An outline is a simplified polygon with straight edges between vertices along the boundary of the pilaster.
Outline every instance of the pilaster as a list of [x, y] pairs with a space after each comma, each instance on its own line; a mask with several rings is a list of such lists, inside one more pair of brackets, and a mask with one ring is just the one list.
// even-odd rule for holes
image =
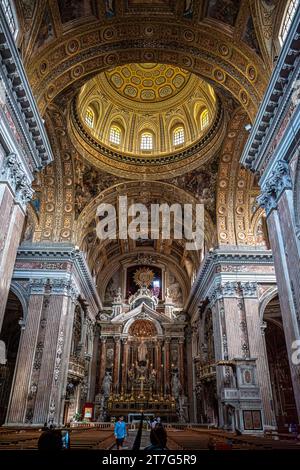
[[27, 320], [21, 338], [11, 399], [7, 419], [7, 424], [26, 424], [30, 425], [43, 424], [47, 421], [56, 425], [61, 425], [63, 420], [65, 399], [69, 374], [75, 375], [82, 384], [82, 400], [87, 400], [84, 394], [88, 393], [91, 387], [90, 379], [91, 371], [92, 344], [83, 350], [80, 357], [70, 362], [75, 307], [80, 303], [83, 307], [84, 317], [82, 321], [82, 332], [81, 343], [85, 345], [86, 339], [90, 339], [91, 329], [101, 304], [95, 290], [91, 275], [87, 269], [83, 256], [72, 247], [52, 247], [52, 249], [31, 244], [30, 248], [24, 245], [19, 250], [13, 277], [16, 281], [27, 282], [27, 276], [31, 275]]
[[269, 177], [266, 178], [262, 186], [262, 194], [258, 199], [259, 203], [265, 208], [267, 216], [267, 222], [270, 242], [273, 253], [278, 285], [278, 291], [289, 362], [291, 373], [298, 416], [300, 419], [300, 399], [299, 366], [292, 363], [293, 342], [300, 339], [300, 273], [299, 269], [300, 261], [300, 245], [297, 237], [294, 216], [292, 188], [292, 183], [289, 165], [286, 161], [280, 160], [275, 165]]
[[15, 373], [7, 416], [6, 420], [6, 424], [12, 425], [17, 424], [24, 423], [26, 419], [26, 412], [28, 401], [30, 398], [30, 390], [31, 378], [34, 367], [34, 363], [37, 347], [38, 336], [40, 328], [43, 328], [43, 323], [41, 323], [43, 309], [45, 309], [44, 289], [47, 281], [40, 279], [38, 283], [33, 281], [31, 284], [31, 292], [28, 307], [28, 311], [25, 326], [22, 330], [21, 335], [19, 349], [15, 369]]

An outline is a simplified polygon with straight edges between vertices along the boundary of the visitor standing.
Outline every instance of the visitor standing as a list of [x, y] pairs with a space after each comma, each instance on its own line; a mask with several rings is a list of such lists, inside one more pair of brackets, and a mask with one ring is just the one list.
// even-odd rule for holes
[[114, 434], [116, 439], [116, 443], [117, 449], [118, 450], [123, 447], [123, 442], [127, 435], [126, 424], [124, 421], [124, 417], [122, 416], [120, 416], [115, 424], [114, 430]]

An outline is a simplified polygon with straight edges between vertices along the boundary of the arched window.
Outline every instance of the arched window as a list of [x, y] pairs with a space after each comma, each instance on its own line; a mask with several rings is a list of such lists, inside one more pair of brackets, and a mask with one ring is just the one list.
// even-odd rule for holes
[[201, 129], [203, 129], [208, 126], [209, 122], [209, 117], [208, 110], [206, 109], [201, 113], [200, 117], [200, 121]]
[[85, 121], [87, 125], [91, 128], [93, 128], [94, 122], [94, 113], [92, 109], [88, 107], [85, 113]]
[[153, 148], [153, 135], [149, 132], [144, 132], [141, 136], [141, 149], [144, 150], [152, 150]]
[[1, 0], [1, 4], [8, 23], [10, 29], [14, 37], [16, 37], [17, 33], [17, 26], [13, 10], [11, 0]]
[[174, 130], [173, 135], [173, 144], [176, 146], [184, 143], [185, 140], [184, 129], [183, 127], [178, 127]]
[[121, 132], [120, 128], [116, 126], [112, 126], [110, 129], [110, 132], [109, 139], [111, 143], [119, 145], [121, 142]]
[[299, 0], [290, 0], [287, 6], [285, 13], [280, 30], [279, 36], [279, 40], [281, 44], [282, 45], [285, 40], [292, 22], [294, 16], [299, 5]]

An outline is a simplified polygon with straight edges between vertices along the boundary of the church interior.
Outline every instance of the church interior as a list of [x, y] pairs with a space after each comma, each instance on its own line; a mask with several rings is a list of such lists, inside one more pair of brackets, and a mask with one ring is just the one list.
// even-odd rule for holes
[[[300, 0], [0, 0], [0, 449], [34, 448], [43, 425], [71, 428], [71, 438], [79, 448], [88, 440], [90, 448], [109, 449], [114, 444], [113, 421], [123, 415], [134, 437], [141, 414], [148, 420], [159, 415], [168, 432], [167, 449], [204, 448], [212, 435], [220, 447], [231, 436], [234, 447], [300, 448], [300, 298], [300, 67]], [[188, 249], [189, 233], [179, 237], [174, 227], [166, 238], [161, 222], [156, 231], [140, 229], [136, 238], [122, 233], [123, 211], [120, 200], [149, 211], [152, 205], [202, 207], [203, 229], [201, 248]], [[98, 228], [103, 220], [99, 207], [113, 207], [115, 236], [99, 238]]]

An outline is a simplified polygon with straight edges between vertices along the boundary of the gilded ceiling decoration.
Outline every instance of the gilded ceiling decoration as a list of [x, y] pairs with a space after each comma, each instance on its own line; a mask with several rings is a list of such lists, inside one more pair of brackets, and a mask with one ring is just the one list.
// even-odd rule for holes
[[[103, 8], [91, 8], [87, 1], [81, 3], [73, 8], [57, 8], [56, 2], [52, 2], [50, 10], [42, 26], [43, 32], [39, 33], [39, 24], [34, 24], [36, 29], [29, 40], [25, 61], [28, 68], [30, 81], [42, 112], [61, 92], [65, 92], [71, 88], [75, 91], [92, 75], [132, 63], [158, 63], [169, 64], [190, 71], [220, 85], [234, 96], [246, 110], [251, 119], [253, 119], [267, 81], [264, 64], [257, 52], [255, 29], [248, 20], [249, 14], [248, 2], [243, 2], [243, 8], [238, 8], [236, 2], [230, 1], [209, 2], [209, 9], [203, 8], [202, 2], [194, 2], [189, 8], [181, 1], [175, 9], [173, 3], [167, 5], [163, 15], [148, 5], [128, 7], [128, 2], [120, 0], [117, 10], [114, 6], [113, 13]], [[146, 11], [150, 9], [154, 16], [150, 24]], [[35, 40], [39, 41], [37, 51], [34, 45]], [[206, 14], [209, 19], [209, 29], [207, 25]], [[230, 30], [235, 27], [236, 35]]]
[[104, 73], [110, 85], [122, 96], [140, 103], [160, 102], [177, 95], [186, 85], [191, 78], [191, 74], [181, 68], [162, 64], [143, 63], [145, 64], [129, 64], [124, 66], [116, 67]]
[[[182, 265], [186, 262], [183, 248], [174, 240], [168, 245], [159, 241], [152, 247], [138, 247], [130, 243], [99, 245], [92, 234], [96, 204], [103, 198], [113, 198], [124, 189], [138, 200], [148, 200], [150, 191], [160, 201], [166, 197], [176, 199], [175, 192], [193, 195], [195, 201], [204, 202], [206, 211], [206, 244], [208, 248], [217, 243], [242, 244], [253, 244], [260, 240], [262, 231], [261, 212], [254, 208], [255, 191], [251, 185], [251, 180], [238, 163], [242, 147], [247, 137], [243, 126], [254, 119], [273, 66], [274, 40], [284, 2], [249, 0], [164, 1], [120, 0], [114, 2], [87, 0], [36, 1], [16, 0], [21, 14], [20, 48], [27, 72], [40, 109], [44, 116], [55, 158], [54, 163], [47, 167], [36, 187], [36, 194], [30, 214], [26, 236], [36, 241], [70, 241], [86, 248], [93, 268], [101, 257], [103, 270], [111, 271], [110, 256], [121, 260], [138, 249], [167, 256], [170, 263]], [[95, 104], [96, 127], [91, 131], [82, 119], [91, 95], [86, 94], [79, 110], [74, 104], [74, 97], [88, 89], [101, 76], [105, 88], [99, 92]], [[148, 127], [157, 137], [155, 147], [159, 152], [143, 152], [132, 146], [140, 140], [132, 137], [132, 129], [142, 130], [132, 118], [128, 108], [143, 121], [148, 113]], [[210, 128], [201, 134], [196, 124], [191, 90], [201, 82], [202, 101], [210, 110]], [[127, 131], [126, 150], [110, 145], [108, 130], [115, 117]], [[187, 148], [173, 150], [171, 138], [173, 126], [181, 120], [184, 125]], [[210, 100], [208, 83], [212, 86], [217, 96], [215, 106]], [[189, 153], [193, 145], [200, 145]], [[153, 118], [154, 111], [159, 117]]]
[[141, 337], [152, 337], [157, 335], [157, 331], [152, 321], [146, 320], [136, 320], [131, 326], [129, 330], [129, 334], [132, 336], [140, 338]]
[[[101, 290], [105, 286], [104, 279], [108, 282], [114, 271], [123, 266], [126, 261], [130, 259], [132, 263], [136, 264], [137, 253], [151, 257], [164, 262], [175, 272], [183, 285], [189, 285], [192, 274], [201, 262], [201, 250], [189, 252], [185, 249], [185, 239], [181, 240], [173, 239], [167, 240], [160, 238], [156, 240], [147, 240], [148, 244], [142, 244], [137, 240], [98, 240], [95, 229], [97, 220], [96, 212], [100, 202], [112, 204], [116, 210], [118, 225], [118, 197], [126, 195], [129, 200], [141, 202], [148, 207], [151, 202], [172, 204], [177, 203], [183, 204], [196, 202], [193, 195], [173, 185], [162, 182], [147, 182], [129, 181], [111, 187], [103, 191], [88, 204], [81, 213], [77, 221], [75, 230], [76, 236], [74, 243], [87, 253], [87, 261]], [[209, 249], [217, 243], [216, 230], [209, 213], [205, 210], [205, 250]], [[101, 179], [101, 173], [98, 178]]]
[[227, 24], [234, 26], [238, 16], [241, 0], [208, 0], [207, 12], [208, 16], [215, 19]]
[[260, 244], [266, 242], [257, 233], [258, 228], [260, 231], [262, 211], [260, 208], [258, 211], [254, 204], [259, 192], [252, 175], [243, 168], [239, 164], [240, 157], [248, 136], [245, 127], [247, 120], [246, 114], [240, 110], [236, 110], [229, 123], [228, 129], [221, 153], [218, 173], [216, 202], [218, 239], [220, 244], [241, 245], [254, 245], [260, 238]]

